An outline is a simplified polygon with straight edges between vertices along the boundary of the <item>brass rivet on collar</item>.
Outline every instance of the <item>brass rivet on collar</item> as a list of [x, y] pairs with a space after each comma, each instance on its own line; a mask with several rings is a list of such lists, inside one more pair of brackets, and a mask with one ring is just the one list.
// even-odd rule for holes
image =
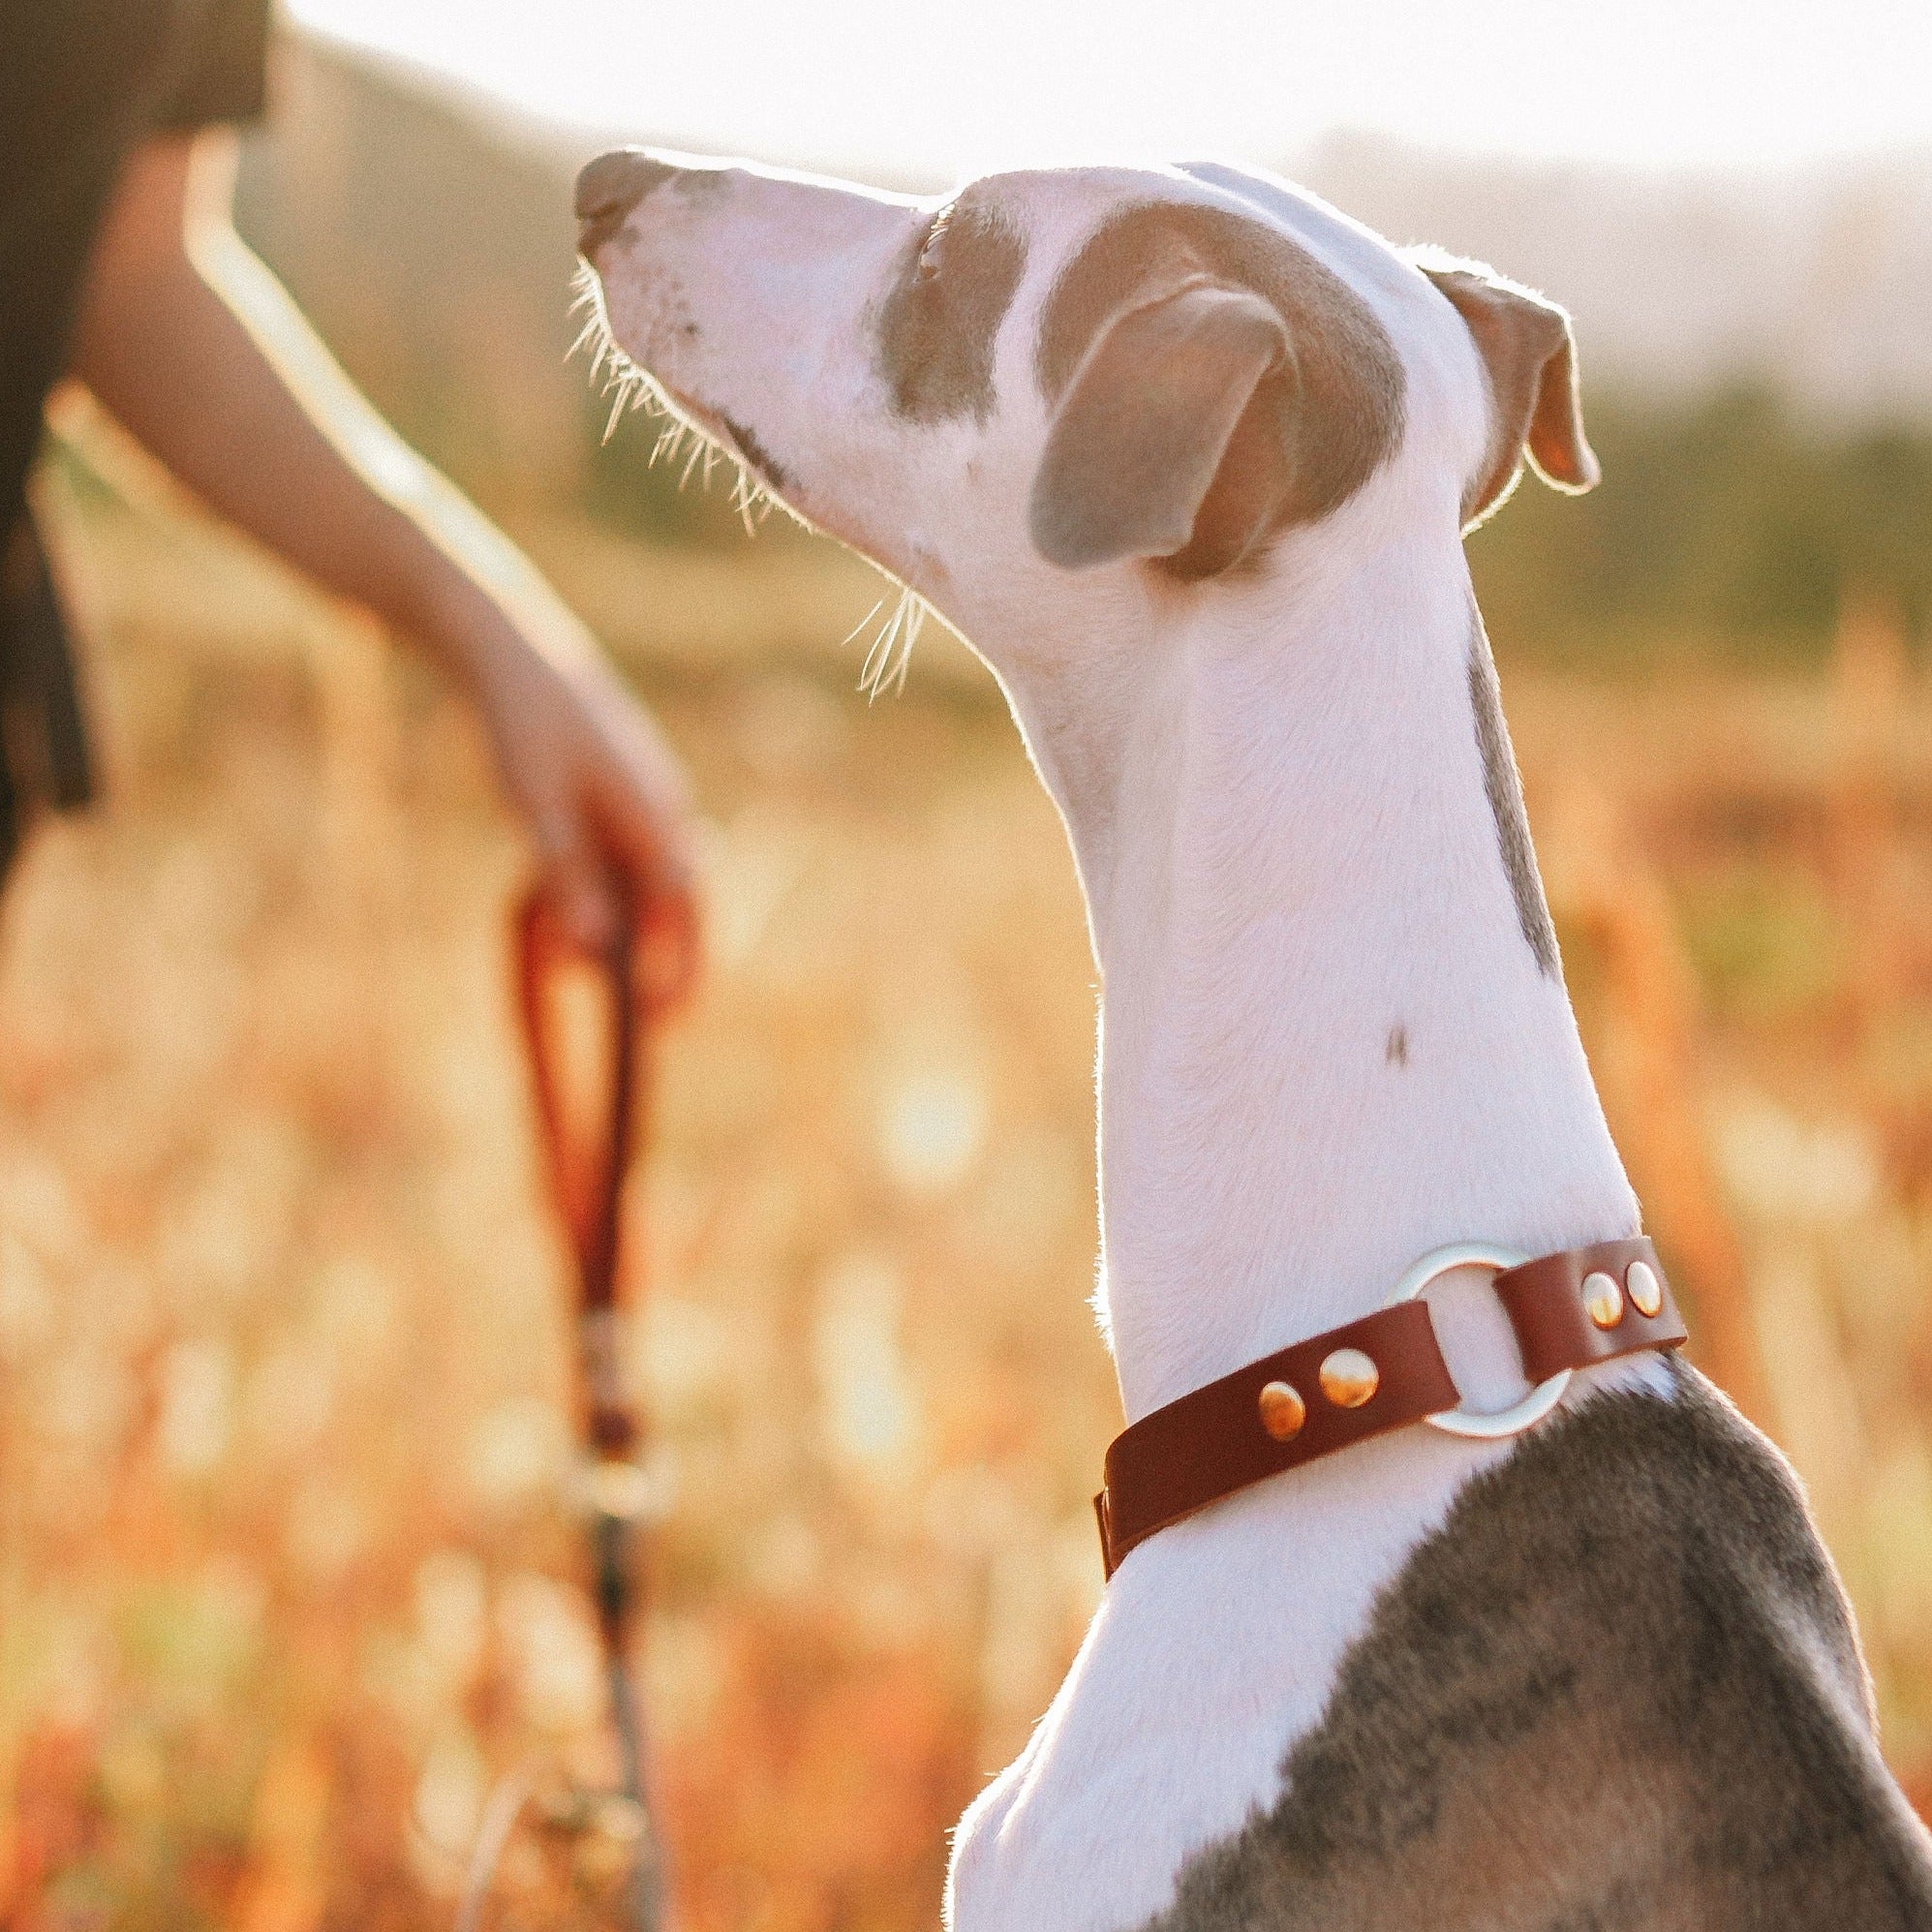
[[1300, 1433], [1306, 1417], [1305, 1402], [1298, 1391], [1286, 1381], [1274, 1380], [1267, 1383], [1259, 1392], [1258, 1406], [1262, 1426], [1269, 1435], [1280, 1443], [1290, 1441]]
[[1626, 1273], [1625, 1281], [1631, 1302], [1645, 1318], [1654, 1318], [1662, 1311], [1663, 1290], [1658, 1274], [1647, 1263], [1640, 1260], [1632, 1263]]
[[1586, 1310], [1592, 1322], [1599, 1330], [1608, 1331], [1618, 1325], [1624, 1314], [1624, 1293], [1612, 1276], [1600, 1271], [1586, 1274], [1580, 1287]]
[[1374, 1396], [1379, 1386], [1379, 1371], [1374, 1362], [1364, 1352], [1350, 1347], [1333, 1351], [1322, 1363], [1319, 1372], [1321, 1388], [1329, 1400], [1338, 1406], [1351, 1409], [1363, 1406]]

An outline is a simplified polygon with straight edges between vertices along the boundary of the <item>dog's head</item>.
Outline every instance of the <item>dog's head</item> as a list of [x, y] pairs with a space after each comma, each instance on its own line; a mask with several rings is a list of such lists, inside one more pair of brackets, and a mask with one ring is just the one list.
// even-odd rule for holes
[[1455, 534], [1495, 507], [1528, 457], [1558, 487], [1586, 488], [1596, 475], [1577, 408], [1574, 350], [1562, 311], [1477, 266], [1401, 254], [1324, 204], [1273, 179], [1215, 165], [1170, 169], [1080, 169], [994, 174], [942, 201], [899, 197], [775, 170], [624, 149], [591, 164], [578, 182], [578, 211], [614, 339], [679, 413], [736, 453], [787, 505], [885, 565], [976, 634], [1004, 612], [1045, 616], [1108, 580], [1108, 600], [1201, 596], [1244, 580], [1348, 507], [1386, 498], [1389, 512]]

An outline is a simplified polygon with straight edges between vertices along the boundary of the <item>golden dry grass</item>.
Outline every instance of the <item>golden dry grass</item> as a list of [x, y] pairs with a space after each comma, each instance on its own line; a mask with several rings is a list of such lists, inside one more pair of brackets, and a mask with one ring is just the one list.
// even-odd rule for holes
[[[577, 1589], [560, 1259], [538, 1188], [507, 997], [503, 915], [523, 865], [467, 721], [431, 678], [199, 524], [122, 510], [83, 489], [61, 511], [94, 611], [117, 778], [110, 809], [40, 834], [0, 916], [0, 1905], [10, 1925], [444, 1926], [490, 1788], [520, 1765], [605, 1770], [592, 1630]], [[929, 638], [906, 698], [866, 708], [832, 645], [870, 599], [851, 568], [795, 549], [753, 570], [608, 550], [561, 529], [544, 553], [620, 639], [691, 761], [711, 822], [715, 971], [701, 1007], [664, 1050], [657, 1158], [634, 1185], [648, 1295], [629, 1353], [676, 1481], [659, 1549], [648, 1666], [684, 1923], [697, 1932], [891, 1932], [934, 1922], [947, 1824], [1024, 1736], [1069, 1655], [1098, 1584], [1087, 1495], [1117, 1407], [1084, 1301], [1091, 1270], [1090, 968], [1058, 829], [985, 681]], [[1730, 1370], [1796, 1457], [1862, 1610], [1895, 1759], [1922, 1791], [1932, 1763], [1932, 1440], [1926, 1429], [1932, 977], [1932, 711], [1880, 627], [1854, 636], [1836, 688], [1722, 678], [1628, 690], [1517, 678], [1509, 693], [1587, 1032], [1631, 1162]], [[600, 1883], [589, 1838], [525, 1834], [504, 1865], [499, 1923], [562, 1924]]]

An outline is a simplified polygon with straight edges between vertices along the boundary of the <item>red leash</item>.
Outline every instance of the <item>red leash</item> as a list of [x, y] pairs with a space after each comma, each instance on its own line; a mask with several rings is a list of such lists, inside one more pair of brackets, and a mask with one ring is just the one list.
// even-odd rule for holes
[[[623, 1247], [625, 1182], [631, 1164], [642, 1155], [647, 1116], [648, 1040], [638, 1015], [631, 921], [620, 919], [620, 936], [602, 958], [587, 957], [568, 941], [540, 895], [533, 893], [515, 921], [517, 993], [551, 1181], [574, 1266], [580, 1426], [590, 1464], [589, 1506], [594, 1589], [612, 1719], [620, 1749], [623, 1795], [634, 1809], [635, 1837], [627, 1900], [634, 1932], [660, 1932], [664, 1921], [662, 1862], [650, 1803], [642, 1703], [629, 1663], [631, 1641], [644, 1611], [643, 1537], [651, 1487], [636, 1459], [644, 1430], [624, 1385], [618, 1312], [618, 1268]], [[567, 975], [589, 973], [597, 984], [605, 1098], [586, 1130], [572, 1122], [564, 1074], [568, 1060], [556, 997]]]

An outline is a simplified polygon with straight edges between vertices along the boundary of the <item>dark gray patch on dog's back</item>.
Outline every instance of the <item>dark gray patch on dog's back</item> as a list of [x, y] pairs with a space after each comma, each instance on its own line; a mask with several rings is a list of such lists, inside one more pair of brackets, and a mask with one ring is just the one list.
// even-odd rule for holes
[[1027, 252], [1024, 236], [996, 211], [966, 203], [942, 212], [933, 225], [915, 233], [899, 261], [895, 281], [878, 314], [878, 361], [897, 413], [915, 421], [934, 422], [969, 415], [984, 420], [992, 410], [995, 339], [1024, 272]]
[[1467, 680], [1487, 799], [1495, 825], [1500, 855], [1509, 881], [1521, 932], [1542, 972], [1553, 979], [1560, 973], [1558, 946], [1538, 870], [1524, 806], [1520, 782], [1503, 712], [1491, 652], [1479, 615], [1472, 614], [1467, 668]]
[[1156, 265], [1184, 250], [1213, 278], [1257, 292], [1281, 314], [1292, 346], [1300, 386], [1295, 507], [1297, 519], [1310, 522], [1334, 509], [1363, 485], [1398, 444], [1403, 418], [1403, 377], [1400, 359], [1382, 325], [1362, 298], [1304, 248], [1258, 218], [1216, 207], [1152, 202], [1133, 205], [1109, 218], [1063, 267], [1046, 300], [1036, 349], [1036, 373], [1047, 401], [1058, 401], [1098, 333]]
[[1932, 1844], [1885, 1768], [1873, 1733], [1869, 1691], [1845, 1602], [1791, 1475], [1763, 1440], [1694, 1372], [1674, 1365], [1675, 1399], [1634, 1392], [1601, 1396], [1526, 1437], [1510, 1458], [1471, 1484], [1379, 1600], [1367, 1629], [1344, 1658], [1323, 1722], [1288, 1752], [1280, 1799], [1235, 1836], [1189, 1861], [1158, 1932], [1632, 1932], [1924, 1931], [1932, 1925]]

